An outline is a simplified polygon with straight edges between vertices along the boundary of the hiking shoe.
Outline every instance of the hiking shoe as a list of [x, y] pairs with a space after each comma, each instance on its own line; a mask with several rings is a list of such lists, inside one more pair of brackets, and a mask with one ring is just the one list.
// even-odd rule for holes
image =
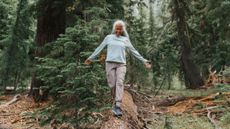
[[120, 107], [116, 106], [114, 106], [112, 110], [115, 116], [120, 117], [118, 116], [122, 116], [122, 111]]

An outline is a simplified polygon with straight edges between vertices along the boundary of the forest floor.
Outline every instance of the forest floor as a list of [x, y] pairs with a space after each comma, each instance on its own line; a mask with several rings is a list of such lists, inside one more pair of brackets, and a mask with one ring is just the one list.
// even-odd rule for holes
[[[25, 95], [2, 95], [4, 96], [0, 96], [0, 129], [41, 129], [48, 128], [48, 126], [46, 127], [40, 127], [39, 124], [39, 119], [37, 119], [30, 114], [32, 114], [38, 110], [44, 108], [48, 106], [49, 104], [48, 102], [42, 103], [35, 103], [32, 98], [28, 97]], [[15, 101], [15, 96], [19, 96], [18, 97]]]
[[204, 90], [204, 89], [197, 91], [198, 90], [176, 91], [168, 91], [157, 96], [160, 98], [166, 98], [155, 103], [156, 107], [154, 113], [159, 115], [155, 115], [154, 120], [149, 124], [149, 128], [156, 129], [160, 129], [164, 128], [171, 129], [230, 129], [230, 85], [222, 85], [219, 87], [214, 87], [210, 89]]
[[[217, 85], [219, 86], [212, 87], [208, 89], [192, 90], [164, 90], [160, 92], [157, 96], [152, 95], [152, 91], [146, 91], [138, 92], [134, 90], [128, 89], [125, 93], [122, 107], [124, 114], [121, 118], [117, 118], [113, 116], [110, 109], [104, 111], [99, 115], [103, 116], [103, 121], [97, 126], [95, 125], [88, 128], [94, 128], [99, 127], [102, 129], [137, 129], [141, 128], [152, 129], [230, 129], [230, 85]], [[11, 104], [7, 103], [14, 99], [14, 95], [5, 95], [0, 97], [0, 129], [49, 129], [52, 127], [49, 125], [40, 127], [38, 118], [37, 118], [30, 115], [41, 109], [49, 106], [49, 102], [43, 103], [34, 103], [32, 99], [23, 95], [16, 101]]]

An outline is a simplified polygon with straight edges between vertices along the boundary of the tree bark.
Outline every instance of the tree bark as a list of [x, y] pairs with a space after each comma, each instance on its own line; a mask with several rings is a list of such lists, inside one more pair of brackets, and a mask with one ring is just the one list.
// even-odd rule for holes
[[195, 89], [200, 87], [200, 86], [204, 85], [204, 83], [200, 74], [200, 72], [199, 70], [192, 60], [191, 48], [189, 36], [188, 27], [186, 23], [185, 15], [186, 5], [185, 1], [183, 0], [174, 0], [175, 11], [176, 17], [176, 21], [178, 34], [178, 38], [181, 45], [181, 63], [182, 69], [184, 73], [185, 84], [187, 88], [191, 89]]
[[[60, 34], [65, 32], [66, 18], [66, 10], [65, 12], [66, 1], [64, 0], [40, 0], [38, 4], [38, 8], [37, 13], [38, 11], [37, 22], [37, 27], [36, 40], [35, 38], [37, 49], [36, 47], [35, 53], [35, 57], [43, 57], [49, 53], [43, 50], [44, 45], [53, 41], [57, 39], [59, 35]], [[31, 85], [30, 96], [31, 94], [36, 102], [46, 100], [48, 96], [48, 90], [44, 91], [41, 95], [41, 87], [43, 84], [42, 80], [38, 79], [36, 73], [37, 72], [35, 72], [32, 79]]]
[[138, 113], [138, 108], [136, 104], [135, 104], [132, 96], [129, 92], [125, 90], [124, 93], [124, 95], [122, 99], [122, 103], [121, 107], [123, 112], [124, 112], [121, 118], [113, 117], [109, 117], [108, 121], [107, 121], [104, 123], [102, 125], [100, 129], [143, 129], [145, 125], [141, 118], [140, 117]]

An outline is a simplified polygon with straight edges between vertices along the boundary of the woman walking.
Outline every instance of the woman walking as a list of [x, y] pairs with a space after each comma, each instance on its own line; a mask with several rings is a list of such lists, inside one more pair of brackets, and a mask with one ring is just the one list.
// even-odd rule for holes
[[85, 64], [89, 65], [92, 61], [96, 58], [103, 48], [107, 47], [106, 67], [106, 71], [107, 81], [110, 88], [115, 99], [115, 105], [112, 110], [116, 117], [117, 116], [122, 116], [121, 104], [124, 90], [124, 80], [126, 72], [126, 49], [130, 51], [133, 56], [134, 56], [141, 61], [142, 61], [146, 68], [151, 68], [151, 64], [148, 63], [149, 61], [143, 58], [135, 48], [134, 48], [129, 39], [129, 36], [126, 30], [126, 26], [124, 22], [120, 20], [117, 20], [113, 25], [113, 27], [112, 34], [106, 36], [102, 43], [99, 45], [89, 58], [85, 60]]

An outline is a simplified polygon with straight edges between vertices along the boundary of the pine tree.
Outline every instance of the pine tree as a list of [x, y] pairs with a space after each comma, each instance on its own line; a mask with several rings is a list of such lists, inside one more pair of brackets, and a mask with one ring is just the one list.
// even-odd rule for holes
[[[84, 64], [84, 62], [101, 42], [107, 33], [111, 28], [108, 30], [108, 21], [103, 19], [109, 13], [102, 7], [98, 6], [96, 7], [88, 7], [82, 10], [83, 16], [87, 16], [87, 18], [78, 17], [77, 22], [73, 23], [76, 25], [67, 27], [65, 34], [61, 34], [59, 38], [53, 42], [45, 45], [44, 48], [45, 51], [49, 51], [49, 53], [43, 57], [37, 58], [40, 63], [36, 66], [37, 72], [37, 77], [43, 82], [43, 86], [49, 89], [50, 93], [48, 94], [54, 99], [55, 103], [55, 108], [45, 110], [45, 112], [49, 112], [48, 116], [49, 115], [53, 116], [54, 118], [58, 117], [61, 122], [65, 120], [70, 120], [74, 123], [76, 128], [80, 128], [80, 124], [93, 123], [98, 119], [91, 118], [91, 112], [97, 111], [106, 106], [108, 106], [104, 103], [106, 99], [108, 105], [108, 98], [112, 98], [108, 96], [109, 87], [107, 85], [105, 76], [104, 65], [97, 61], [93, 62], [90, 66]], [[89, 114], [82, 114], [77, 117], [71, 118], [60, 117], [60, 115], [56, 113], [56, 110], [61, 110], [70, 108], [79, 110], [83, 107], [87, 107], [83, 111], [89, 112]]]
[[29, 39], [32, 38], [32, 34], [33, 34], [30, 28], [31, 22], [32, 24], [32, 19], [30, 18], [30, 14], [28, 10], [28, 1], [26, 0], [20, 0], [17, 7], [16, 19], [7, 38], [4, 40], [6, 45], [6, 49], [5, 49], [2, 61], [2, 72], [3, 78], [4, 76], [3, 82], [5, 86], [9, 84], [14, 86], [15, 90], [17, 85], [17, 84], [21, 77], [22, 76], [24, 75], [26, 71], [25, 71], [28, 67], [29, 60], [27, 55], [30, 44]]
[[[66, 20], [66, 1], [58, 0], [52, 1], [54, 0], [39, 0], [37, 6], [37, 28], [36, 37], [35, 41], [37, 46], [35, 53], [35, 57], [44, 57], [49, 52], [44, 50], [44, 45], [57, 39], [59, 35], [60, 34], [65, 32], [65, 27], [66, 23], [65, 18]], [[48, 96], [49, 90], [48, 88], [42, 87], [43, 83], [41, 80], [36, 77], [36, 73], [34, 73], [31, 84], [31, 89], [30, 93], [33, 97], [35, 101], [39, 101], [46, 100]], [[38, 91], [42, 90], [44, 94], [39, 94], [40, 92]]]
[[186, 22], [186, 16], [187, 4], [185, 1], [181, 0], [176, 0], [172, 1], [174, 2], [175, 11], [177, 27], [178, 35], [178, 39], [181, 45], [181, 66], [184, 73], [185, 84], [187, 88], [195, 89], [203, 85], [204, 83], [201, 77], [200, 72], [198, 68], [194, 63], [192, 57], [192, 50], [191, 48], [189, 35], [188, 26]]

